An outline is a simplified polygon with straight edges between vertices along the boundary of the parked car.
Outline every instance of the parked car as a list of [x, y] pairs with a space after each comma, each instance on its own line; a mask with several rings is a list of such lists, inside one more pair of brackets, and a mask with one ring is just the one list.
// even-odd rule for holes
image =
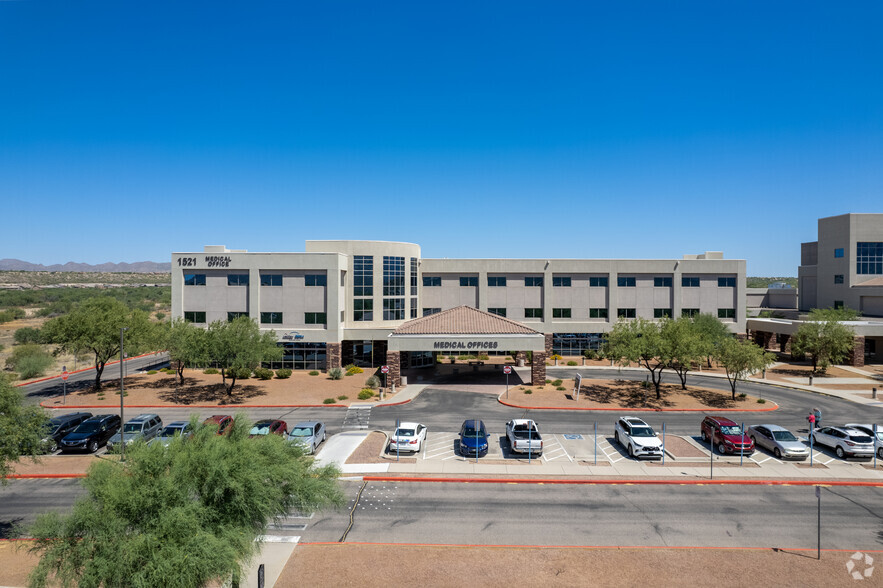
[[[876, 428], [877, 432], [875, 442], [876, 453], [878, 458], [883, 459], [883, 426], [877, 424]], [[847, 424], [844, 426], [855, 429], [874, 438], [874, 425], [870, 424]]]
[[120, 443], [124, 442], [127, 447], [132, 443], [137, 440], [149, 441], [155, 437], [162, 427], [162, 420], [157, 414], [142, 414], [137, 416], [125, 423], [120, 431], [110, 438], [107, 444], [108, 451], [117, 451]]
[[506, 423], [506, 434], [512, 452], [541, 456], [543, 449], [543, 440], [538, 429], [537, 425], [533, 420], [523, 419], [513, 419]]
[[288, 435], [288, 440], [293, 443], [302, 444], [309, 454], [314, 454], [318, 447], [326, 438], [326, 429], [323, 422], [315, 421], [304, 421], [296, 424], [291, 430]]
[[464, 456], [474, 455], [479, 457], [487, 454], [489, 446], [487, 431], [484, 423], [480, 420], [465, 420], [461, 427], [459, 435], [459, 443], [460, 453]]
[[422, 450], [427, 434], [427, 426], [413, 422], [406, 422], [400, 423], [398, 427], [390, 437], [387, 450], [391, 453], [400, 452], [412, 452], [416, 453]]
[[88, 412], [77, 412], [56, 416], [50, 419], [46, 431], [46, 435], [42, 441], [42, 449], [49, 453], [53, 453], [58, 450], [59, 445], [62, 439], [76, 428], [81, 423], [93, 415]]
[[121, 421], [119, 415], [111, 414], [99, 414], [85, 420], [61, 440], [61, 449], [63, 453], [75, 451], [87, 451], [93, 454], [101, 446], [106, 444], [109, 439], [119, 430]]
[[279, 435], [285, 437], [288, 432], [286, 422], [281, 420], [265, 419], [256, 422], [249, 432], [249, 437], [258, 437], [273, 434]]
[[748, 426], [747, 434], [755, 445], [771, 451], [777, 459], [785, 459], [806, 460], [809, 456], [809, 448], [787, 429], [777, 425], [769, 424]]
[[838, 458], [851, 457], [873, 457], [875, 449], [873, 437], [853, 428], [829, 426], [810, 431], [810, 437], [813, 443], [829, 447], [834, 450]]
[[636, 458], [646, 458], [661, 459], [663, 455], [662, 442], [652, 428], [640, 418], [624, 416], [616, 420], [614, 436], [615, 440], [627, 449], [629, 456]]
[[177, 435], [184, 438], [192, 436], [193, 432], [190, 423], [187, 421], [177, 421], [166, 425], [150, 442], [150, 444], [158, 443], [166, 447]]
[[215, 426], [218, 428], [217, 435], [225, 435], [231, 430], [234, 421], [233, 417], [226, 415], [214, 415], [202, 421], [204, 425]]
[[701, 437], [703, 441], [710, 442], [711, 447], [716, 446], [720, 454], [731, 454], [752, 455], [755, 449], [754, 444], [749, 437], [744, 434], [740, 425], [727, 418], [718, 416], [706, 416], [701, 423]]

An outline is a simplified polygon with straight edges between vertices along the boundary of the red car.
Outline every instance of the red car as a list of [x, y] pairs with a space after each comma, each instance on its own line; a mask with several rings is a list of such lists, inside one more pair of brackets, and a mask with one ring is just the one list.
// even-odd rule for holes
[[217, 435], [225, 435], [231, 430], [234, 421], [233, 417], [226, 415], [213, 415], [205, 420], [202, 424], [216, 426], [218, 427]]
[[718, 451], [722, 454], [733, 454], [752, 455], [755, 450], [754, 442], [742, 431], [742, 427], [728, 418], [716, 416], [706, 416], [701, 423], [701, 437], [703, 441], [710, 442], [711, 446], [717, 446]]
[[288, 431], [286, 422], [281, 420], [264, 419], [256, 422], [249, 432], [249, 438], [259, 437], [271, 434], [275, 434], [285, 437]]

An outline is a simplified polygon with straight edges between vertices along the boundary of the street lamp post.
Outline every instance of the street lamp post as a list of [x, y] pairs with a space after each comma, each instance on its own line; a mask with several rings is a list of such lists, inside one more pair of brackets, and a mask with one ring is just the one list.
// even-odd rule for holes
[[124, 343], [124, 332], [129, 329], [123, 326], [120, 330], [120, 422], [120, 434], [121, 462], [125, 462], [125, 449], [124, 426]]

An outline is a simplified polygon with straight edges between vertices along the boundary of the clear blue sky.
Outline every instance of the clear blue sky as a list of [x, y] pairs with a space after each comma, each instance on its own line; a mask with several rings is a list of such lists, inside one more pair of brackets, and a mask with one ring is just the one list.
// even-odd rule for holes
[[4, 219], [0, 255], [42, 263], [169, 260], [171, 251], [199, 250], [207, 243], [258, 251], [302, 251], [306, 239], [373, 239], [417, 242], [426, 257], [500, 257], [671, 258], [712, 249], [748, 261], [748, 275], [796, 275], [800, 241], [815, 240], [817, 218], [849, 212], [883, 212], [883, 3], [874, 2], [513, 2], [372, 2], [0, 1], [0, 198]]

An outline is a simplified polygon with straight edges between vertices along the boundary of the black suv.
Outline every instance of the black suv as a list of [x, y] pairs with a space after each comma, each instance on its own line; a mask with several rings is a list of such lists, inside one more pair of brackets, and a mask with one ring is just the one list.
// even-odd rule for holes
[[78, 412], [58, 416], [51, 418], [48, 423], [46, 436], [43, 440], [43, 449], [49, 453], [53, 453], [57, 450], [62, 439], [75, 429], [81, 423], [93, 415], [87, 412]]
[[102, 445], [106, 443], [119, 429], [121, 423], [119, 415], [107, 414], [94, 416], [84, 421], [72, 432], [63, 438], [60, 445], [63, 453], [75, 451], [85, 451], [93, 453]]

